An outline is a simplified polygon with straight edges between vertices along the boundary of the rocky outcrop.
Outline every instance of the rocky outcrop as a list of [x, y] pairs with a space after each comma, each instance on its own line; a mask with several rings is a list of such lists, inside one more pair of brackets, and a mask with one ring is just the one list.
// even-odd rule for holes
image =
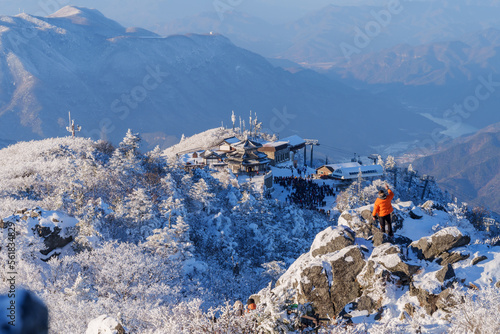
[[30, 230], [43, 241], [44, 249], [39, 249], [42, 255], [41, 259], [45, 261], [51, 257], [57, 255], [56, 250], [63, 248], [72, 242], [76, 233], [76, 226], [78, 220], [61, 212], [53, 211], [45, 211], [37, 207], [33, 209], [29, 210], [25, 208], [17, 210], [15, 215], [5, 218], [5, 221], [15, 225], [23, 225]]
[[335, 229], [331, 227], [329, 227], [318, 234], [315, 238], [310, 250], [312, 256], [314, 257], [338, 251], [346, 247], [353, 245], [355, 240], [355, 236], [354, 232], [350, 229], [346, 227], [340, 227]]
[[411, 243], [411, 248], [416, 253], [419, 258], [431, 261], [438, 257], [441, 254], [454, 248], [466, 245], [470, 242], [470, 237], [461, 233], [456, 227], [447, 227], [435, 233], [431, 236], [422, 238], [416, 242]]
[[350, 210], [346, 211], [340, 216], [339, 221], [339, 226], [344, 226], [348, 227], [355, 232], [358, 237], [364, 238], [368, 238], [373, 235], [377, 231], [379, 231], [371, 215], [371, 211], [367, 209], [361, 209], [357, 210]]
[[[414, 297], [406, 306], [401, 316], [405, 318], [414, 316], [418, 307], [422, 308], [430, 315], [439, 310], [447, 310], [454, 303], [451, 286], [455, 282], [464, 283], [455, 276], [453, 264], [471, 256], [466, 249], [455, 249], [467, 245], [471, 239], [455, 227], [445, 228], [427, 237], [414, 241], [407, 237], [397, 234], [391, 238], [379, 230], [372, 218], [369, 205], [355, 210], [348, 210], [342, 213], [338, 221], [339, 227], [330, 227], [317, 235], [309, 251], [296, 260], [278, 281], [273, 291], [277, 296], [293, 290], [295, 302], [312, 304], [321, 317], [339, 316], [349, 318], [354, 311], [364, 311], [374, 316], [375, 320], [383, 318], [386, 309], [387, 293], [396, 289], [409, 289], [409, 294]], [[405, 218], [414, 223], [414, 219], [422, 219], [422, 226], [429, 228], [436, 225], [428, 224], [432, 217], [423, 217], [427, 215], [426, 210], [441, 210], [433, 203], [427, 203], [427, 209], [414, 206], [412, 202], [399, 202], [394, 205], [393, 223], [401, 227]], [[485, 260], [484, 256], [478, 256], [470, 263], [475, 264]], [[436, 220], [439, 224], [442, 220], [443, 213], [438, 213]], [[424, 261], [436, 261], [431, 264]], [[367, 260], [363, 257], [370, 255]]]
[[[359, 247], [354, 245], [346, 247], [341, 250], [321, 255], [312, 256], [312, 252], [304, 254], [296, 261], [278, 281], [275, 288], [275, 293], [278, 294], [291, 288], [296, 292], [296, 299], [298, 303], [304, 303], [308, 302], [312, 303], [321, 317], [335, 316], [350, 302], [361, 296], [361, 289], [356, 278], [365, 265], [364, 257]], [[338, 232], [346, 231], [343, 228], [338, 228]], [[313, 249], [314, 251], [322, 247]]]
[[413, 275], [418, 271], [420, 267], [418, 266], [406, 263], [403, 255], [399, 246], [386, 243], [380, 246], [376, 247], [373, 251], [370, 259], [368, 259], [380, 264], [391, 273], [399, 278], [402, 284], [407, 285], [409, 284]]

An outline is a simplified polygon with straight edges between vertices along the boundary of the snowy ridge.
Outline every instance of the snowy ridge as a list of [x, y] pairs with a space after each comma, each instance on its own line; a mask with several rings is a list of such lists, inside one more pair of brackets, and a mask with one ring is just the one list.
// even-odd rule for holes
[[[201, 35], [191, 34], [162, 37], [141, 28], [126, 28], [105, 17], [98, 10], [69, 6], [48, 17], [36, 17], [25, 14], [2, 18], [0, 22], [0, 85], [0, 101], [5, 101], [0, 107], [0, 129], [3, 138], [18, 141], [66, 135], [68, 110], [83, 129], [79, 136], [110, 140], [116, 145], [129, 127], [142, 133], [149, 149], [159, 144], [163, 149], [179, 142], [182, 134], [189, 136], [224, 123], [229, 125], [231, 109], [241, 115], [255, 110], [268, 133], [280, 132], [284, 136], [295, 134], [305, 137], [313, 132], [321, 142], [339, 142], [356, 128], [360, 135], [346, 142], [344, 149], [360, 148], [364, 151], [372, 151], [368, 147], [408, 137], [408, 131], [403, 131], [410, 120], [415, 127], [429, 123], [419, 115], [409, 114], [404, 121], [400, 116], [401, 107], [362, 91], [358, 91], [313, 72], [305, 71], [293, 74], [270, 64], [264, 57], [235, 46], [224, 36], [207, 34]], [[375, 126], [382, 117], [395, 131], [389, 136], [373, 136]], [[319, 123], [303, 110], [314, 110], [324, 121]], [[330, 126], [333, 122], [345, 124], [332, 133]], [[353, 122], [357, 118], [366, 119], [366, 123]], [[19, 124], [16, 128], [4, 124]], [[331, 113], [332, 107], [340, 112]]]
[[190, 152], [207, 149], [215, 148], [217, 149], [216, 145], [217, 145], [225, 139], [231, 137], [236, 136], [236, 133], [230, 129], [220, 128], [213, 128], [186, 138], [179, 143], [172, 146], [164, 150], [163, 154], [168, 157], [173, 158], [176, 154]]

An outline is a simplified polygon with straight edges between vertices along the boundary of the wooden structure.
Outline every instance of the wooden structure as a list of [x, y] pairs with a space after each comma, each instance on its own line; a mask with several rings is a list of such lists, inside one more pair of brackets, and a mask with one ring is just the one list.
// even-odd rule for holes
[[276, 142], [272, 142], [264, 144], [258, 151], [265, 153], [270, 160], [270, 164], [274, 166], [275, 165], [290, 160], [290, 148], [288, 142], [282, 141], [278, 141]]
[[256, 173], [263, 172], [268, 170], [270, 161], [265, 153], [257, 151], [263, 146], [261, 144], [247, 139], [232, 146], [235, 150], [233, 152], [227, 153], [226, 160], [227, 163], [232, 172], [236, 174], [243, 173]]

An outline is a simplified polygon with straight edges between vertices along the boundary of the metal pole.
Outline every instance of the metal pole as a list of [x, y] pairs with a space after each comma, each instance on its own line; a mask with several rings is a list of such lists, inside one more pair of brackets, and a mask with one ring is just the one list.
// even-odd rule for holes
[[314, 145], [312, 143], [311, 145], [310, 160], [310, 167], [313, 167], [313, 149]]
[[306, 153], [307, 155], [306, 149], [307, 145], [305, 145], [304, 148], [304, 166], [307, 166], [306, 159]]

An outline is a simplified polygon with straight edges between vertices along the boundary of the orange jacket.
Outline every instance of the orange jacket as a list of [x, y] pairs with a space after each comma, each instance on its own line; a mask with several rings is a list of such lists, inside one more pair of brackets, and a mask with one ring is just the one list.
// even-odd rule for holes
[[249, 310], [255, 310], [256, 308], [256, 304], [254, 303], [250, 303], [252, 304], [247, 305], [247, 312], [251, 311]]
[[393, 199], [394, 195], [394, 194], [389, 188], [388, 190], [388, 194], [386, 198], [385, 199], [377, 198], [374, 205], [374, 209], [372, 215], [373, 216], [379, 215], [377, 216], [382, 217], [383, 217], [388, 215], [393, 212], [393, 208], [391, 204], [391, 200]]

